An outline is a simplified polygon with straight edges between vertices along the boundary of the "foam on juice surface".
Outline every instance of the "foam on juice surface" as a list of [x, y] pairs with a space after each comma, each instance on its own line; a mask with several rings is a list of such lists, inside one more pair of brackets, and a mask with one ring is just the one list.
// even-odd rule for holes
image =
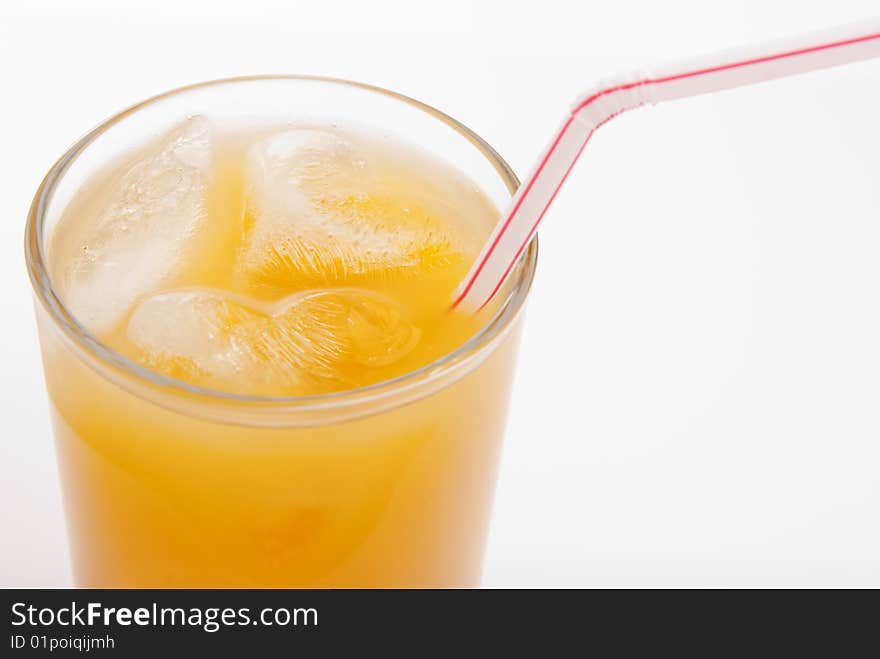
[[125, 165], [100, 173], [70, 206], [53, 235], [49, 259], [63, 299], [78, 319], [110, 347], [153, 370], [196, 385], [240, 394], [305, 395], [355, 388], [395, 377], [434, 361], [467, 340], [487, 318], [447, 312], [451, 293], [476, 255], [498, 212], [475, 186], [450, 167], [412, 148], [328, 126], [287, 126], [282, 129], [221, 132], [199, 117], [186, 121], [132, 155]]

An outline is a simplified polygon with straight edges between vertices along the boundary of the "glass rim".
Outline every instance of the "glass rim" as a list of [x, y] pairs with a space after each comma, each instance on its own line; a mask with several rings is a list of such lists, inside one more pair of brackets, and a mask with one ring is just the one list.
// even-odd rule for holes
[[234, 393], [191, 384], [149, 369], [106, 346], [69, 311], [54, 287], [48, 270], [43, 235], [45, 219], [55, 188], [82, 152], [117, 123], [141, 110], [171, 97], [211, 87], [261, 81], [294, 81], [322, 83], [355, 88], [399, 101], [444, 123], [470, 142], [496, 170], [511, 196], [521, 184], [512, 169], [496, 151], [474, 131], [440, 110], [403, 94], [369, 84], [332, 77], [295, 74], [269, 74], [222, 78], [181, 86], [147, 98], [120, 111], [100, 123], [75, 142], [51, 167], [38, 187], [28, 213], [25, 237], [25, 259], [33, 290], [54, 323], [77, 348], [144, 384], [173, 390], [181, 394], [215, 402], [267, 406], [274, 410], [286, 408], [291, 411], [316, 411], [346, 407], [389, 396], [415, 385], [440, 379], [462, 362], [488, 348], [517, 318], [530, 291], [537, 264], [538, 240], [536, 235], [514, 269], [515, 285], [494, 315], [470, 338], [453, 350], [413, 371], [369, 385], [335, 392], [297, 396], [271, 396]]

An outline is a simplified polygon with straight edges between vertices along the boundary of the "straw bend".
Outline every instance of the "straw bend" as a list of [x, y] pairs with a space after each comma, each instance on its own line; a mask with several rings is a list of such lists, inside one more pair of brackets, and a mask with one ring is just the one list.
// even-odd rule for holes
[[483, 308], [498, 292], [536, 232], [537, 228], [584, 148], [596, 130], [622, 112], [642, 106], [766, 81], [880, 56], [880, 19], [739, 50], [723, 52], [660, 68], [651, 74], [632, 74], [598, 86], [579, 97], [532, 170], [514, 196], [467, 276], [456, 291], [452, 305], [465, 307], [475, 310]]

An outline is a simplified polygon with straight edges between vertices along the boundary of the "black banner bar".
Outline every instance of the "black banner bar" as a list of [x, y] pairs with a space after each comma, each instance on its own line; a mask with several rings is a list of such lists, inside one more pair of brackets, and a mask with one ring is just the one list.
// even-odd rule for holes
[[876, 650], [877, 592], [868, 591], [733, 591], [423, 590], [331, 590], [3, 590], [7, 634], [0, 657], [57, 656], [188, 657], [216, 651], [222, 656], [339, 656], [353, 659], [352, 650], [371, 656], [390, 651], [416, 657], [441, 651], [464, 657], [478, 654], [478, 647], [529, 649], [538, 656], [588, 654], [635, 657], [665, 649], [698, 649], [707, 657], [736, 648], [746, 652], [775, 650], [787, 655], [797, 646], [833, 649], [834, 656], [859, 656], [860, 637]]

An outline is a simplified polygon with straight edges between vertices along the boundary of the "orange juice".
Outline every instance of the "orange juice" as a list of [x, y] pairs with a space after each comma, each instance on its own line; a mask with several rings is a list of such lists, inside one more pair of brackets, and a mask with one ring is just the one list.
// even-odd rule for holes
[[88, 586], [184, 587], [369, 586], [461, 586], [477, 584], [516, 343], [516, 324], [498, 329], [479, 350], [469, 349], [499, 308], [474, 315], [447, 310], [453, 292], [497, 219], [498, 209], [472, 181], [431, 154], [365, 131], [312, 121], [246, 128], [191, 115], [91, 173], [67, 202], [45, 244], [47, 278], [75, 329], [89, 337], [84, 346], [60, 327], [51, 304], [38, 305], [38, 320], [77, 583]]

